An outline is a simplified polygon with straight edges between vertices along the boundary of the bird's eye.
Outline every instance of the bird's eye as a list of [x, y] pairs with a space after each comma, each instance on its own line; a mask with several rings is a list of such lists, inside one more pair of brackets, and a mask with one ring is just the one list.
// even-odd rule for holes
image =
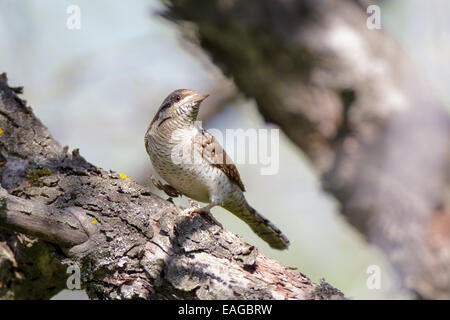
[[181, 99], [181, 98], [178, 94], [175, 98], [176, 101], [180, 101]]

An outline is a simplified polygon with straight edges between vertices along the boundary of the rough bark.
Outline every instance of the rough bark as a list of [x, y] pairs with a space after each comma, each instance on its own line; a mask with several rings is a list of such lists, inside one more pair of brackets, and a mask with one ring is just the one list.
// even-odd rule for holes
[[67, 266], [78, 265], [81, 271], [81, 281], [90, 298], [99, 299], [317, 299], [344, 298], [341, 293], [324, 282], [319, 285], [312, 283], [305, 275], [298, 273], [263, 255], [255, 248], [243, 242], [240, 238], [199, 216], [192, 217], [170, 202], [151, 194], [149, 189], [113, 172], [107, 172], [87, 162], [76, 150], [70, 154], [50, 134], [48, 130], [17, 95], [22, 89], [9, 87], [4, 73], [0, 78], [0, 148], [1, 164], [0, 216], [0, 299], [47, 299], [66, 286]]
[[335, 196], [342, 205], [342, 212], [371, 242], [382, 248], [398, 271], [405, 286], [426, 298], [450, 298], [450, 122], [448, 113], [432, 94], [406, 54], [382, 31], [368, 29], [365, 24], [368, 17], [365, 11], [369, 1], [295, 0], [250, 0], [246, 1], [198, 0], [172, 0], [163, 15], [179, 23], [182, 28], [198, 33], [199, 42], [210, 54], [214, 62], [235, 81], [238, 88], [247, 95], [254, 98], [265, 119], [278, 125], [308, 156], [321, 175], [324, 188]]

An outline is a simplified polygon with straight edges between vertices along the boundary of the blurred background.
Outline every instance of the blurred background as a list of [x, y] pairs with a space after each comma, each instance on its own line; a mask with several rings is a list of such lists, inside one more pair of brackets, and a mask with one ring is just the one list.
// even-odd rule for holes
[[[162, 197], [168, 198], [151, 185], [148, 174], [153, 171], [144, 147], [143, 137], [148, 125], [163, 99], [174, 89], [187, 88], [210, 94], [199, 113], [205, 128], [223, 130], [231, 128], [279, 128], [276, 124], [267, 123], [251, 94], [242, 95], [241, 82], [233, 83], [233, 72], [225, 76], [212, 60], [210, 55], [200, 48], [191, 27], [170, 21], [157, 14], [166, 11], [165, 3], [157, 0], [111, 1], [0, 0], [0, 72], [7, 72], [10, 85], [25, 87], [23, 97], [57, 140], [71, 150], [77, 147], [86, 159], [97, 166], [124, 174], [150, 188]], [[341, 214], [342, 202], [332, 194], [322, 190], [322, 165], [316, 165], [293, 138], [280, 129], [279, 172], [274, 175], [260, 175], [261, 164], [239, 164], [238, 168], [247, 190], [246, 195], [248, 201], [284, 231], [293, 244], [288, 251], [280, 252], [271, 249], [250, 231], [246, 225], [221, 208], [212, 209], [213, 214], [225, 227], [257, 247], [267, 255], [299, 270], [317, 283], [322, 278], [343, 291], [347, 297], [358, 299], [411, 299], [425, 294], [407, 288], [405, 277], [391, 261], [392, 254], [376, 241], [366, 241], [369, 237]], [[376, 31], [392, 41], [417, 69], [417, 78], [425, 84], [427, 94], [448, 113], [450, 109], [450, 18], [450, 2], [443, 0], [370, 1], [381, 7], [381, 31]], [[66, 24], [70, 15], [66, 10], [71, 4], [80, 7], [80, 29], [69, 29]], [[369, 266], [378, 266], [381, 273], [381, 288], [367, 286]], [[88, 299], [84, 292], [71, 292], [67, 290], [54, 298]], [[370, 2], [360, 1], [361, 13], [368, 17], [364, 9]], [[183, 206], [187, 205], [186, 199], [174, 201]], [[224, 6], [233, 5], [234, 1], [222, 1]]]

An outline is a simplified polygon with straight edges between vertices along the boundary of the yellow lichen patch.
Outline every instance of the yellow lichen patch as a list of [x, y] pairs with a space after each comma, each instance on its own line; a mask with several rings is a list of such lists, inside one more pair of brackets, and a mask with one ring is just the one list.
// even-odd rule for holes
[[97, 220], [95, 218], [94, 220], [90, 222], [93, 224], [97, 223]]
[[40, 186], [38, 187], [43, 187], [44, 185], [41, 179], [42, 177], [47, 176], [51, 176], [51, 170], [47, 168], [44, 168], [40, 169], [30, 169], [27, 174], [27, 180], [31, 183], [29, 184]]
[[125, 179], [131, 181], [131, 180], [127, 175], [123, 174], [119, 174], [119, 176], [123, 179]]
[[1, 127], [0, 130], [0, 135], [4, 133], [4, 131]]

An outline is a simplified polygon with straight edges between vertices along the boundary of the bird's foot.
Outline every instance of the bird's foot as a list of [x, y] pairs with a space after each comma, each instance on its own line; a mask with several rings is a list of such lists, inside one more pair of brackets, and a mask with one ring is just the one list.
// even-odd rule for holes
[[149, 174], [149, 176], [154, 186], [160, 190], [164, 191], [170, 198], [175, 197], [181, 196], [181, 193], [173, 187], [167, 184], [163, 184], [162, 182], [158, 180], [151, 174]]
[[200, 207], [198, 203], [198, 202], [191, 200], [189, 201], [190, 205], [192, 207], [186, 210], [190, 216], [192, 220], [196, 214], [200, 214], [201, 215], [206, 219], [215, 224], [219, 226], [223, 229], [223, 227], [221, 223], [214, 218], [210, 211], [211, 207], [210, 205], [204, 207]]
[[191, 209], [196, 208], [200, 209], [201, 208], [199, 204], [197, 204], [199, 203], [193, 200], [189, 200], [189, 203], [191, 207]]

